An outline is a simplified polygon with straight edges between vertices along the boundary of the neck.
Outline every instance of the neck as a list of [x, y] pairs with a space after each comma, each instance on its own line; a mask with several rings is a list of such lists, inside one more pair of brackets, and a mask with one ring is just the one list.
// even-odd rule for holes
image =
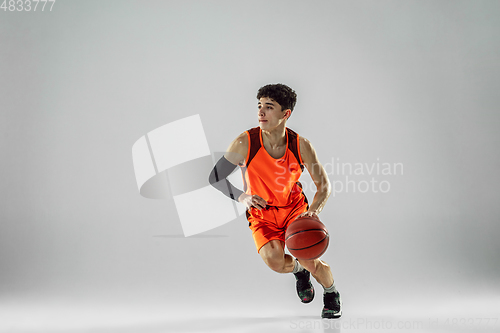
[[273, 148], [284, 145], [286, 144], [286, 129], [285, 122], [282, 122], [280, 125], [268, 131], [266, 130], [262, 130], [263, 138], [264, 140], [264, 137], [269, 144]]

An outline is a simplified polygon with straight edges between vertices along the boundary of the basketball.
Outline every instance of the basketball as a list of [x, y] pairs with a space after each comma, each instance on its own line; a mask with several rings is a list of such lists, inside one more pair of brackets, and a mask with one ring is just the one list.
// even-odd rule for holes
[[290, 253], [298, 259], [309, 260], [318, 258], [327, 250], [329, 243], [329, 236], [328, 231], [323, 223], [318, 220], [318, 219], [310, 217], [302, 217], [295, 220], [289, 225], [285, 234], [285, 243]]

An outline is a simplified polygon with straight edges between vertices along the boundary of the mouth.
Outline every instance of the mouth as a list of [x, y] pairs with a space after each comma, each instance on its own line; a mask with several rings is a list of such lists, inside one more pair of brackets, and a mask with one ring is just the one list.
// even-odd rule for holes
[[259, 122], [262, 123], [267, 122], [267, 120], [259, 119]]

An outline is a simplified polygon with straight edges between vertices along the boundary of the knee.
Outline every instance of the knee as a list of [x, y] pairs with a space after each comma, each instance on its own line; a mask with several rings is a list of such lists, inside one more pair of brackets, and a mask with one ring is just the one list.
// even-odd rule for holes
[[264, 261], [269, 268], [274, 271], [280, 273], [282, 273], [284, 268], [284, 261], [285, 263], [284, 257], [281, 258], [277, 256], [269, 256], [264, 258]]
[[285, 254], [283, 250], [282, 244], [277, 240], [272, 240], [266, 244], [260, 249], [259, 253], [266, 264], [270, 268], [274, 271], [281, 273], [284, 271], [285, 265]]

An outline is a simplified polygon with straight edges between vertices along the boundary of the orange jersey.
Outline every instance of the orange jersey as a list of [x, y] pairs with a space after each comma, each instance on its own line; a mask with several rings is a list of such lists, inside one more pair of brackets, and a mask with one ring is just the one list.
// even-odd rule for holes
[[249, 147], [246, 159], [242, 167], [245, 193], [249, 195], [257, 195], [266, 200], [269, 206], [285, 207], [290, 205], [302, 192], [300, 187], [297, 183], [302, 173], [304, 166], [300, 155], [299, 140], [299, 134], [286, 127], [287, 148], [285, 153], [282, 158], [275, 159], [265, 150], [262, 139], [262, 135], [260, 127], [256, 127], [246, 131], [249, 141]]
[[287, 148], [283, 157], [276, 159], [269, 155], [263, 146], [261, 128], [257, 127], [246, 131], [249, 139], [249, 148], [245, 162], [242, 166], [245, 193], [249, 195], [258, 195], [267, 201], [267, 206], [262, 210], [252, 207], [246, 213], [247, 218], [257, 250], [260, 251], [261, 247], [272, 240], [280, 240], [283, 247], [285, 242], [285, 233], [288, 226], [295, 218], [308, 209], [307, 199], [303, 193], [301, 185], [298, 181], [304, 168], [300, 155], [299, 142], [299, 135], [286, 127]]

